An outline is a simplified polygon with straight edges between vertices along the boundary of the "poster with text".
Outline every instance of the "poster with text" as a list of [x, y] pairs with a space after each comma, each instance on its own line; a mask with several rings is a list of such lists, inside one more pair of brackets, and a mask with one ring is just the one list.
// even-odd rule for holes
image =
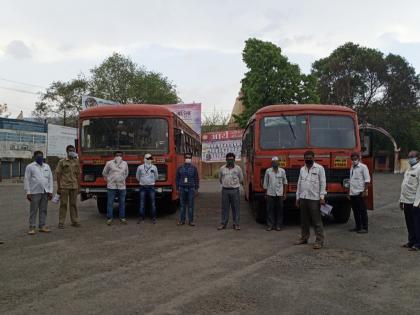
[[236, 157], [236, 160], [240, 160], [241, 156], [242, 136], [244, 130], [228, 130], [230, 131], [214, 132], [206, 133], [202, 135], [202, 161], [206, 163], [221, 162], [226, 162], [226, 154], [230, 152], [234, 153]]
[[167, 106], [170, 110], [176, 114], [190, 126], [196, 133], [201, 134], [201, 103], [194, 103], [190, 104], [177, 104], [167, 105]]

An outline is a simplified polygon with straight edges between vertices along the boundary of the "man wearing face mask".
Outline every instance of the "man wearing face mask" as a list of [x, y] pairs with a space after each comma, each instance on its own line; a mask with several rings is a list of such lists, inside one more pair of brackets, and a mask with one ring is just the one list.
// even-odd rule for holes
[[152, 164], [153, 158], [151, 154], [147, 153], [144, 157], [144, 163], [137, 168], [136, 177], [140, 184], [140, 207], [139, 211], [140, 217], [138, 223], [144, 222], [145, 218], [145, 208], [146, 198], [149, 198], [151, 204], [152, 212], [152, 221], [154, 225], [156, 222], [156, 218], [155, 193], [155, 183], [158, 178], [158, 171], [156, 166]]
[[177, 171], [176, 176], [176, 186], [179, 194], [180, 202], [180, 215], [178, 225], [185, 225], [187, 207], [188, 209], [188, 221], [190, 226], [195, 226], [194, 219], [194, 201], [195, 193], [199, 188], [199, 178], [197, 169], [192, 163], [192, 153], [187, 153], [183, 156], [185, 157], [185, 161], [184, 165], [180, 166]]
[[39, 231], [47, 233], [50, 231], [46, 225], [47, 210], [48, 200], [51, 200], [53, 191], [53, 176], [50, 168], [48, 164], [44, 163], [44, 157], [42, 151], [36, 151], [34, 154], [34, 162], [30, 164], [26, 167], [24, 181], [24, 188], [26, 192], [27, 199], [30, 203], [29, 232], [28, 230], [28, 235], [34, 235], [36, 226], [36, 215], [39, 210]]
[[63, 229], [65, 223], [68, 207], [70, 210], [71, 225], [74, 227], [80, 227], [77, 205], [77, 196], [80, 190], [79, 182], [79, 178], [81, 171], [78, 156], [73, 145], [68, 145], [66, 148], [67, 157], [59, 161], [56, 170], [58, 188], [57, 192], [60, 196], [59, 221], [58, 228]]
[[305, 165], [301, 168], [297, 185], [296, 198], [296, 207], [300, 208], [301, 230], [301, 238], [294, 244], [296, 245], [307, 244], [310, 236], [310, 228], [311, 222], [313, 223], [316, 236], [316, 240], [313, 246], [314, 249], [320, 249], [323, 247], [324, 239], [324, 233], [320, 210], [320, 205], [325, 205], [326, 187], [326, 179], [324, 167], [319, 164], [314, 162], [314, 152], [310, 151], [306, 151], [304, 154]]
[[286, 173], [284, 169], [279, 167], [279, 160], [276, 156], [272, 158], [272, 167], [266, 170], [264, 178], [263, 187], [266, 191], [267, 213], [267, 226], [266, 230], [269, 231], [275, 229], [280, 232], [283, 226], [283, 201], [286, 199], [287, 183]]
[[126, 179], [128, 175], [128, 165], [126, 161], [123, 161], [123, 151], [116, 151], [114, 154], [114, 159], [107, 162], [105, 166], [102, 174], [107, 182], [107, 225], [111, 225], [113, 220], [113, 206], [115, 197], [118, 196], [119, 208], [119, 216], [121, 224], [127, 224], [125, 216], [125, 209], [126, 187]]
[[417, 151], [410, 151], [408, 155], [408, 161], [410, 168], [405, 172], [403, 181], [401, 186], [400, 205], [400, 209], [404, 211], [405, 219], [408, 232], [408, 242], [402, 246], [411, 250], [416, 251], [420, 250], [420, 162], [420, 153]]
[[352, 165], [350, 171], [350, 190], [349, 192], [351, 204], [353, 211], [355, 223], [355, 227], [349, 231], [363, 234], [368, 232], [368, 219], [366, 203], [366, 198], [368, 194], [368, 186], [371, 180], [370, 177], [368, 167], [360, 161], [360, 154], [354, 151], [351, 155]]
[[229, 218], [229, 211], [232, 207], [233, 229], [240, 230], [239, 222], [240, 218], [240, 187], [243, 183], [243, 176], [242, 169], [237, 165], [235, 165], [235, 153], [228, 153], [226, 156], [226, 164], [220, 168], [219, 175], [219, 181], [222, 186], [222, 203], [221, 224], [218, 228], [218, 230], [222, 230], [226, 228]]

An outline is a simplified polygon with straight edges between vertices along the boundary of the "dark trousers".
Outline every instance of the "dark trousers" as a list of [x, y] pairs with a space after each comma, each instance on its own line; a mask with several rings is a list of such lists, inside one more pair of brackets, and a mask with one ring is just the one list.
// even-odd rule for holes
[[324, 234], [323, 225], [321, 217], [320, 206], [320, 201], [318, 200], [300, 199], [299, 202], [300, 209], [301, 229], [301, 239], [307, 241], [310, 236], [310, 229], [311, 223], [313, 224], [316, 236], [316, 243], [323, 244], [324, 240]]
[[416, 242], [415, 228], [414, 223], [413, 204], [408, 204], [404, 203], [403, 206], [404, 213], [406, 225], [408, 233], [408, 242], [409, 246], [413, 246]]
[[368, 220], [367, 209], [365, 201], [365, 198], [362, 197], [362, 192], [358, 195], [350, 196], [351, 205], [353, 210], [354, 217], [355, 223], [355, 227], [358, 231], [359, 230], [363, 229], [368, 230]]
[[188, 211], [188, 217], [189, 223], [192, 223], [194, 219], [194, 205], [195, 189], [191, 187], [181, 187], [179, 192], [180, 198], [180, 222], [185, 223], [187, 209]]
[[239, 225], [240, 213], [240, 195], [239, 188], [229, 189], [223, 188], [222, 191], [222, 206], [221, 223], [226, 226], [228, 224], [230, 208], [232, 208], [232, 212], [233, 222], [234, 225]]
[[414, 229], [415, 241], [414, 246], [420, 248], [420, 207], [415, 207], [413, 206], [412, 210], [414, 222]]
[[151, 205], [152, 219], [155, 220], [157, 215], [156, 213], [155, 198], [155, 187], [153, 186], [140, 186], [140, 205], [139, 212], [140, 218], [144, 220], [145, 218], [145, 210], [147, 198], [149, 198], [150, 203]]
[[274, 228], [283, 226], [283, 200], [281, 196], [271, 196], [267, 195], [267, 200], [266, 198], [267, 206], [267, 225]]

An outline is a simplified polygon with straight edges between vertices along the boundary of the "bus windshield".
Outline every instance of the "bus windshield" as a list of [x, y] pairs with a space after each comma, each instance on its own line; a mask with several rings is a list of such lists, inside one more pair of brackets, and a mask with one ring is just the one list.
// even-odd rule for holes
[[[322, 148], [337, 148], [350, 149], [356, 147], [356, 138], [354, 120], [350, 116], [328, 115], [319, 115], [311, 114], [309, 115], [296, 115], [298, 116], [287, 115], [264, 117], [260, 122], [260, 147], [267, 150], [274, 149], [287, 149], [311, 147]], [[307, 128], [310, 128], [310, 139], [307, 139]], [[307, 123], [309, 118], [309, 124]]]
[[168, 152], [168, 123], [165, 119], [157, 118], [94, 118], [82, 120], [81, 137], [81, 148], [83, 153], [102, 154], [112, 154], [115, 150], [120, 150], [128, 154], [143, 154], [147, 153], [158, 154], [163, 154]]

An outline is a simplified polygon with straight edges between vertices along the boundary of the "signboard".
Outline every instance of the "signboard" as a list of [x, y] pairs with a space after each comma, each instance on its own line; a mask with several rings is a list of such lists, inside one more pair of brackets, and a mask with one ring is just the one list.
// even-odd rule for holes
[[218, 162], [226, 162], [226, 154], [230, 152], [234, 153], [236, 157], [236, 160], [240, 160], [241, 154], [242, 138], [243, 130], [230, 130], [228, 131], [218, 132], [214, 132], [206, 133], [202, 135], [202, 161], [207, 163]]
[[166, 105], [166, 107], [176, 114], [190, 126], [196, 133], [201, 134], [201, 103], [193, 103], [191, 104], [178, 104]]
[[90, 96], [85, 96], [87, 95], [83, 96], [82, 97], [82, 105], [86, 110], [86, 108], [95, 107], [99, 105], [110, 105], [119, 104], [118, 102], [112, 101]]
[[77, 129], [75, 128], [56, 125], [48, 124], [48, 139], [47, 152], [47, 156], [54, 156], [62, 158], [66, 157], [66, 147], [69, 145], [75, 145], [75, 140], [77, 137]]
[[0, 129], [0, 157], [3, 161], [8, 158], [13, 159], [28, 159], [32, 158], [33, 152], [38, 150], [45, 153], [46, 147], [47, 137], [46, 133], [35, 132], [29, 131], [24, 131], [5, 129]]

